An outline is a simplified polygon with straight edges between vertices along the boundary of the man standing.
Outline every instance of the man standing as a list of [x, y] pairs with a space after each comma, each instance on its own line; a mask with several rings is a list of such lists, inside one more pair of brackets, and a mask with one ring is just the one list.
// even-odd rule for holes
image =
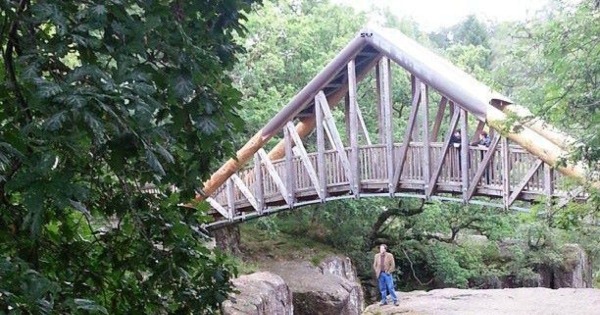
[[387, 305], [387, 293], [389, 293], [393, 299], [394, 305], [398, 306], [398, 300], [395, 292], [392, 275], [391, 274], [395, 268], [395, 263], [394, 256], [386, 251], [388, 247], [384, 244], [379, 245], [379, 253], [376, 254], [373, 265], [376, 277], [378, 278], [379, 289], [381, 293], [381, 301], [380, 305]]

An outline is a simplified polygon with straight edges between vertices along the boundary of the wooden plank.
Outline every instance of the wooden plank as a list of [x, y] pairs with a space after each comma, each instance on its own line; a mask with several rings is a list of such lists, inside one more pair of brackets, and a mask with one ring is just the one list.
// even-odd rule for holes
[[228, 206], [228, 220], [232, 220], [235, 215], [235, 206], [234, 191], [231, 178], [226, 181], [226, 190]]
[[428, 91], [428, 87], [422, 82], [419, 87], [421, 91], [420, 92], [422, 96], [420, 109], [421, 113], [421, 127], [423, 146], [422, 167], [423, 173], [424, 187], [424, 191], [428, 190], [429, 181], [431, 176], [431, 164], [430, 166], [431, 154], [430, 140], [429, 129], [429, 110]]
[[508, 199], [510, 192], [510, 171], [509, 152], [510, 154], [508, 140], [506, 137], [502, 137], [501, 151], [502, 165], [502, 194], [505, 208], [508, 208]]
[[378, 143], [385, 143], [385, 132], [386, 132], [384, 119], [385, 115], [384, 110], [383, 79], [382, 70], [383, 64], [382, 60], [385, 59], [387, 63], [387, 57], [384, 57], [377, 63], [375, 79], [376, 77], [376, 91], [378, 103], [377, 111], [377, 115], [378, 121], [377, 125], [379, 141]]
[[259, 211], [259, 208], [258, 203], [255, 197], [247, 186], [237, 174], [233, 174], [230, 178], [234, 181], [233, 182], [241, 192], [256, 211]]
[[327, 177], [326, 173], [325, 150], [325, 138], [323, 122], [323, 115], [321, 107], [319, 103], [318, 97], [315, 97], [315, 115], [317, 134], [317, 167], [319, 175], [320, 187], [321, 193], [319, 194], [321, 197], [321, 202], [324, 202], [327, 195]]
[[455, 112], [451, 120], [447, 135], [444, 140], [443, 149], [441, 155], [427, 186], [426, 193], [426, 197], [429, 198], [435, 189], [437, 181], [444, 165], [445, 159], [450, 147], [450, 142], [454, 131], [458, 123], [459, 117], [459, 112]]
[[232, 219], [231, 215], [227, 209], [226, 209], [214, 199], [211, 197], [207, 197], [206, 200], [212, 207], [224, 217], [228, 219]]
[[381, 87], [380, 100], [383, 116], [380, 127], [383, 131], [383, 137], [382, 139], [386, 146], [386, 161], [387, 169], [388, 191], [392, 197], [395, 192], [397, 181], [393, 182], [394, 176], [394, 150], [393, 133], [392, 114], [391, 93], [390, 95], [391, 87], [391, 70], [388, 57], [384, 57], [380, 60], [379, 69], [380, 81]]
[[333, 149], [335, 148], [335, 144], [333, 138], [333, 137], [329, 129], [325, 126], [324, 129], [326, 135], [329, 143], [330, 144], [330, 148]]
[[285, 182], [289, 200], [290, 198], [292, 205], [295, 201], [295, 185], [296, 173], [294, 163], [293, 145], [291, 137], [287, 128], [283, 128], [285, 147], [286, 154], [284, 159], [285, 163]]
[[440, 101], [438, 107], [434, 124], [431, 135], [431, 141], [436, 142], [438, 138], [439, 134], [439, 130], [442, 122], [443, 120], [445, 110], [448, 103], [448, 99], [444, 96], [442, 96]]
[[358, 120], [361, 128], [360, 129], [361, 132], [367, 144], [368, 145], [372, 145], [372, 141], [371, 141], [369, 133], [367, 129], [366, 124], [364, 120], [360, 106], [357, 105], [356, 107], [356, 111], [358, 116]]
[[515, 188], [512, 192], [508, 199], [508, 203], [507, 206], [510, 207], [515, 200], [516, 200], [518, 196], [522, 191], [530, 180], [531, 178], [539, 168], [542, 165], [543, 161], [538, 159], [531, 168], [530, 168], [521, 181]]
[[456, 109], [460, 111], [461, 135], [461, 148], [460, 153], [461, 159], [460, 163], [461, 167], [461, 185], [463, 197], [463, 201], [466, 202], [468, 201], [467, 196], [469, 181], [468, 169], [469, 165], [469, 144], [467, 136], [468, 134], [468, 122], [467, 111], [461, 108], [460, 109]]
[[295, 147], [301, 159], [302, 163], [304, 167], [308, 173], [310, 179], [320, 199], [324, 199], [323, 192], [321, 185], [318, 178], [317, 173], [309, 157], [302, 141], [296, 131], [294, 124], [289, 121], [286, 126], [290, 135], [292, 139], [296, 145]]
[[348, 89], [349, 97], [349, 113], [350, 117], [349, 121], [350, 147], [351, 148], [350, 155], [350, 161], [352, 180], [351, 179], [352, 189], [355, 193], [355, 197], [358, 197], [360, 179], [358, 135], [358, 117], [356, 89], [355, 63], [353, 59], [347, 64], [349, 91]]
[[550, 165], [546, 164], [543, 165], [544, 171], [544, 192], [546, 196], [547, 202], [547, 206], [550, 207], [552, 206], [552, 198], [554, 193], [554, 189], [553, 174], [554, 170]]
[[265, 167], [267, 171], [272, 178], [278, 188], [281, 195], [284, 199], [287, 205], [291, 207], [293, 205], [292, 201], [289, 196], [286, 186], [281, 178], [278, 174], [272, 162], [263, 148], [258, 150], [259, 157], [260, 155], [261, 162]]
[[485, 172], [496, 151], [496, 149], [499, 143], [501, 138], [498, 133], [493, 139], [491, 143], [478, 168], [475, 173], [468, 190], [467, 195], [467, 200], [471, 199], [474, 193], [477, 188], [478, 184]]
[[[335, 124], [335, 122], [331, 112], [324, 93], [321, 90], [317, 95], [319, 98], [319, 103], [321, 107], [323, 114], [323, 119], [325, 128], [328, 129], [333, 139], [334, 145], [341, 163], [345, 171], [347, 177], [350, 183], [350, 187], [355, 187], [353, 182], [352, 169], [347, 155], [341, 139]], [[353, 191], [354, 195], [358, 193], [357, 191]]]
[[259, 214], [263, 214], [263, 211], [265, 207], [264, 198], [264, 187], [262, 167], [258, 153], [256, 153], [254, 157], [254, 169], [255, 181], [254, 185], [255, 189], [255, 194], [257, 202], [258, 209], [257, 210]]
[[351, 127], [350, 116], [350, 84], [351, 83], [347, 82], [349, 88], [344, 99], [344, 109], [345, 129], [345, 138], [346, 142], [345, 143], [349, 144], [351, 136], [350, 131]]
[[406, 158], [412, 136], [412, 132], [416, 123], [416, 121], [419, 105], [420, 95], [420, 91], [418, 88], [413, 95], [411, 106], [411, 111], [407, 127], [405, 131], [402, 147], [400, 149], [400, 153], [399, 158], [396, 163], [394, 170], [393, 184], [396, 188], [400, 179]]

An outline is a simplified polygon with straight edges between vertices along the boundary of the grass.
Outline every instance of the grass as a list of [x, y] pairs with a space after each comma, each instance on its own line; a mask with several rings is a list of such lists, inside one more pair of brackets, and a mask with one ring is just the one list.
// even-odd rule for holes
[[247, 223], [240, 226], [241, 232], [241, 241], [242, 259], [243, 263], [252, 266], [260, 266], [263, 262], [274, 261], [293, 260], [308, 261], [316, 266], [324, 259], [328, 256], [339, 254], [332, 248], [302, 235], [293, 235], [277, 231], [275, 232], [262, 229], [255, 224]]

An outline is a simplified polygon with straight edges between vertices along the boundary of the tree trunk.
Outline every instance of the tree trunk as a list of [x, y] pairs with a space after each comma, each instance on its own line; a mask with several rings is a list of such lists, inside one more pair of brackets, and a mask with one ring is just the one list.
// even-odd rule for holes
[[218, 229], [213, 232], [213, 235], [215, 239], [216, 245], [218, 248], [235, 256], [239, 256], [241, 254], [240, 247], [240, 230], [238, 225], [231, 225]]

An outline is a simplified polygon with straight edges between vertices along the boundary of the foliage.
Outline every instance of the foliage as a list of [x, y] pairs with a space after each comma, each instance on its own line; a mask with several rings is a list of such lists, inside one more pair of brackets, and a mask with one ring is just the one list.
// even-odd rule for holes
[[[240, 22], [251, 9], [252, 0], [170, 1], [25, 1], [0, 1], [0, 45], [2, 52], [0, 105], [0, 310], [27, 313], [168, 313], [213, 312], [229, 290], [228, 280], [234, 270], [220, 254], [209, 251], [202, 244], [197, 226], [206, 220], [205, 208], [184, 210], [178, 205], [194, 195], [194, 189], [216, 162], [232, 153], [231, 137], [243, 124], [236, 111], [240, 95], [225, 72], [233, 68], [236, 54], [243, 51], [234, 38], [246, 33]], [[153, 183], [165, 195], [144, 194], [145, 183]]]
[[250, 15], [245, 25], [252, 35], [246, 41], [247, 53], [243, 55], [232, 73], [237, 87], [244, 93], [242, 115], [248, 118], [247, 131], [254, 133], [282, 108], [291, 98], [320, 71], [355, 34], [365, 21], [364, 14], [353, 12], [352, 9], [331, 4], [326, 1], [311, 0], [307, 1], [275, 0], [276, 1], [265, 1], [263, 9]]
[[573, 158], [586, 160], [591, 167], [597, 167], [600, 156], [600, 91], [597, 86], [600, 79], [600, 9], [595, 0], [586, 0], [579, 2], [555, 1], [540, 19], [519, 25], [509, 36], [510, 45], [505, 53], [501, 54], [497, 63], [497, 71], [504, 74], [502, 78], [503, 86], [521, 102], [529, 107], [537, 114], [560, 126], [567, 127], [570, 133], [577, 137], [576, 149], [573, 153]]

